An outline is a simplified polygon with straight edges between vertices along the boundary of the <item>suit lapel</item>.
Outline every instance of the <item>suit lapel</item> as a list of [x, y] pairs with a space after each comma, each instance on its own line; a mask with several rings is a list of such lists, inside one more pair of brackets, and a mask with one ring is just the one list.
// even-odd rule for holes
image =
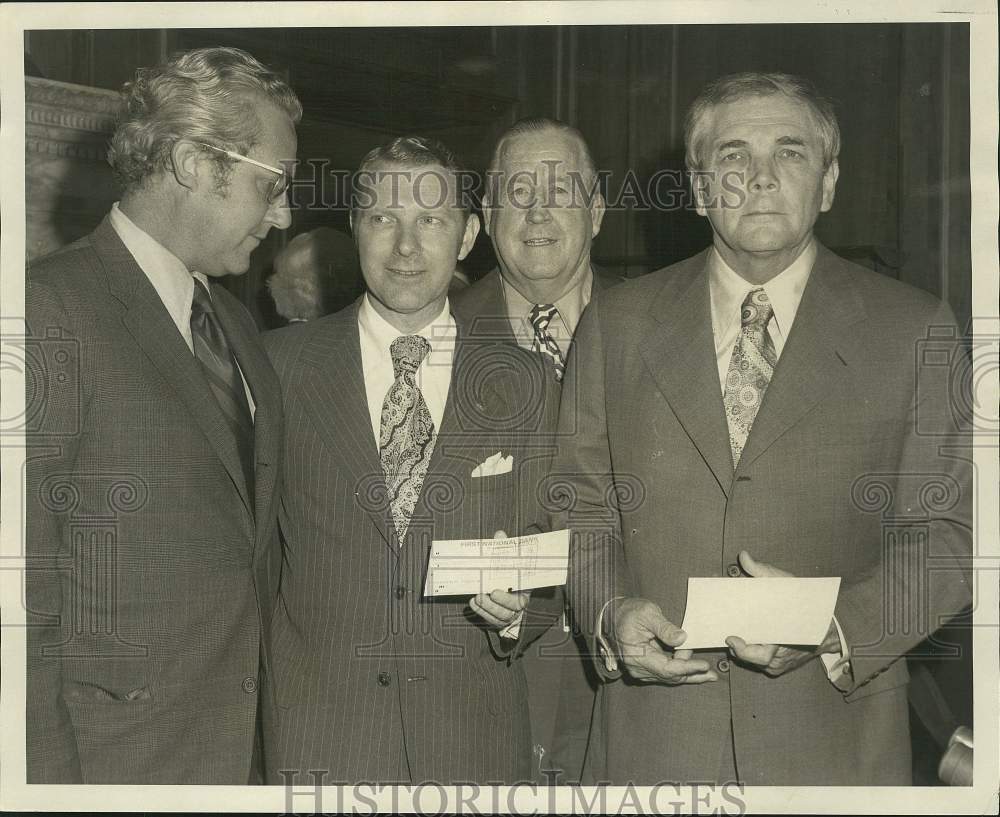
[[257, 519], [265, 519], [273, 492], [280, 447], [280, 420], [281, 416], [280, 391], [276, 377], [257, 339], [245, 335], [225, 291], [220, 287], [213, 287], [213, 305], [255, 403], [254, 423], [255, 496], [254, 505]]
[[103, 261], [111, 294], [124, 305], [123, 324], [181, 401], [185, 404], [204, 436], [209, 447], [214, 450], [229, 474], [248, 511], [253, 515], [236, 444], [196, 359], [188, 348], [151, 283], [118, 237], [107, 218], [94, 233], [94, 246]]
[[676, 272], [654, 300], [648, 313], [638, 318], [650, 325], [642, 334], [649, 340], [641, 348], [641, 355], [655, 382], [723, 490], [728, 496], [733, 476], [732, 458], [714, 349], [708, 281], [705, 262], [708, 253], [703, 253], [691, 260], [685, 268]]
[[857, 357], [852, 326], [866, 318], [863, 301], [845, 276], [838, 271], [837, 257], [821, 246], [814, 267], [805, 289], [791, 330], [741, 456], [740, 469], [747, 467], [814, 407], [823, 397], [840, 389], [848, 376], [850, 362]]
[[382, 467], [372, 429], [362, 366], [357, 311], [359, 301], [353, 307], [325, 320], [325, 331], [313, 334], [303, 348], [302, 361], [311, 367], [316, 376], [306, 376], [301, 383], [304, 403], [312, 415], [313, 421], [337, 454], [339, 464], [348, 474], [358, 502], [367, 513], [390, 549], [398, 555], [398, 546], [393, 529]]

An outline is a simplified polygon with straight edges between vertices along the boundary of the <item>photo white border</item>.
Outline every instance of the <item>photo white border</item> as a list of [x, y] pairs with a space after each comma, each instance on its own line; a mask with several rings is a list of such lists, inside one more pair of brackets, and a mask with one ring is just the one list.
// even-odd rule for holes
[[[997, 6], [988, 0], [937, 3], [926, 0], [887, 2], [785, 2], [737, 0], [705, 0], [701, 2], [601, 2], [463, 3], [460, 11], [454, 3], [97, 3], [5, 4], [0, 7], [0, 187], [0, 318], [5, 336], [22, 330], [24, 310], [25, 199], [23, 33], [29, 29], [310, 27], [315, 26], [612, 25], [636, 24], [970, 22], [970, 51], [973, 310], [977, 338], [999, 338], [997, 245], [998, 201]], [[283, 787], [173, 786], [25, 786], [24, 781], [24, 659], [21, 540], [23, 503], [21, 479], [23, 441], [1, 437], [0, 454], [4, 478], [0, 484], [0, 604], [2, 676], [0, 691], [0, 808], [96, 811], [287, 811]], [[975, 668], [975, 786], [966, 788], [747, 787], [744, 800], [750, 812], [823, 813], [997, 814], [1000, 760], [1000, 660], [998, 656], [1000, 537], [996, 496], [998, 481], [997, 439], [982, 438], [975, 453], [977, 480], [977, 577], [974, 646]], [[475, 805], [481, 813], [515, 810], [540, 814], [552, 806], [566, 812], [581, 802], [571, 789], [559, 789], [553, 802], [542, 788], [536, 801], [525, 787], [498, 790], [499, 801], [487, 792]], [[1000, 397], [995, 343], [981, 351], [976, 397], [981, 406], [996, 407]], [[17, 372], [3, 371], [0, 418], [16, 417], [23, 412], [24, 384]], [[335, 788], [323, 789], [323, 808], [373, 810], [371, 800], [338, 800]], [[607, 786], [606, 803], [628, 813], [636, 811], [628, 788]], [[733, 805], [717, 796], [706, 808], [737, 814]], [[437, 807], [439, 799], [424, 792], [423, 805]], [[394, 806], [387, 792], [378, 801], [381, 810]], [[309, 798], [296, 797], [293, 807], [306, 809]], [[698, 808], [690, 799], [682, 810]], [[660, 806], [672, 801], [661, 793]], [[406, 811], [405, 799], [396, 808]]]

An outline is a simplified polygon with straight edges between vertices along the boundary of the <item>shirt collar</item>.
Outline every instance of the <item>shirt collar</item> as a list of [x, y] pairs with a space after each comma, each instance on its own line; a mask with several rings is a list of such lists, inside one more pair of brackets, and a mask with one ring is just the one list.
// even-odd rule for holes
[[[395, 339], [404, 335], [377, 312], [371, 302], [371, 296], [366, 291], [359, 309], [358, 320], [362, 338], [376, 348], [390, 355], [390, 346]], [[457, 334], [456, 323], [450, 312], [450, 305], [447, 297], [441, 312], [424, 327], [417, 332], [411, 333], [424, 337], [430, 344], [430, 355], [450, 352], [454, 347]]]
[[[593, 283], [593, 272], [589, 265], [578, 283], [553, 303], [571, 336], [591, 298]], [[535, 304], [526, 298], [500, 273], [500, 278], [506, 305], [508, 318], [512, 326], [527, 325], [530, 334], [530, 313]]]
[[208, 288], [207, 276], [199, 272], [190, 272], [182, 261], [138, 226], [120, 210], [119, 203], [115, 201], [109, 215], [110, 222], [121, 240], [154, 287], [170, 314], [174, 315], [185, 306], [189, 314], [193, 287], [192, 275]]
[[774, 321], [783, 338], [788, 336], [817, 254], [816, 243], [812, 239], [802, 253], [784, 270], [763, 285], [755, 285], [738, 275], [725, 261], [714, 246], [711, 250], [708, 259], [709, 282], [713, 319], [717, 319], [716, 331], [719, 336], [724, 336], [733, 323], [739, 319], [742, 304], [749, 292], [758, 288], [763, 288], [774, 309]]

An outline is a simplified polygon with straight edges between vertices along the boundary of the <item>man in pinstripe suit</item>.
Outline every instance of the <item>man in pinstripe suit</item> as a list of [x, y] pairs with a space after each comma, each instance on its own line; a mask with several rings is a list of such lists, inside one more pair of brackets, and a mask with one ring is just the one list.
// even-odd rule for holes
[[[533, 488], [543, 464], [531, 430], [547, 423], [543, 364], [535, 357], [506, 343], [476, 344], [450, 313], [447, 292], [455, 264], [471, 250], [480, 226], [462, 199], [458, 166], [446, 147], [424, 139], [401, 138], [367, 155], [357, 177], [352, 222], [368, 292], [353, 306], [337, 314], [272, 333], [265, 343], [281, 381], [287, 416], [280, 523], [285, 560], [273, 631], [275, 650], [273, 689], [265, 713], [265, 762], [269, 783], [434, 782], [513, 783], [530, 777], [530, 736], [524, 675], [516, 659], [531, 627], [519, 629], [527, 595], [499, 591], [471, 600], [422, 596], [431, 540], [490, 536], [501, 530], [516, 534], [535, 517]], [[479, 466], [498, 453], [513, 459], [511, 470], [482, 475]]]

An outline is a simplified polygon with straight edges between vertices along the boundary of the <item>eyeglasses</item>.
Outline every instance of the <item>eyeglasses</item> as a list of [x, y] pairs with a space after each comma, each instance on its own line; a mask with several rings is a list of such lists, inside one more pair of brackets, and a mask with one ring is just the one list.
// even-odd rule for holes
[[286, 192], [290, 184], [290, 178], [287, 172], [283, 169], [272, 166], [230, 150], [220, 148], [206, 143], [194, 142], [196, 144], [223, 154], [230, 158], [248, 163], [277, 174], [276, 178], [267, 195], [267, 200], [270, 205], [277, 203]]

